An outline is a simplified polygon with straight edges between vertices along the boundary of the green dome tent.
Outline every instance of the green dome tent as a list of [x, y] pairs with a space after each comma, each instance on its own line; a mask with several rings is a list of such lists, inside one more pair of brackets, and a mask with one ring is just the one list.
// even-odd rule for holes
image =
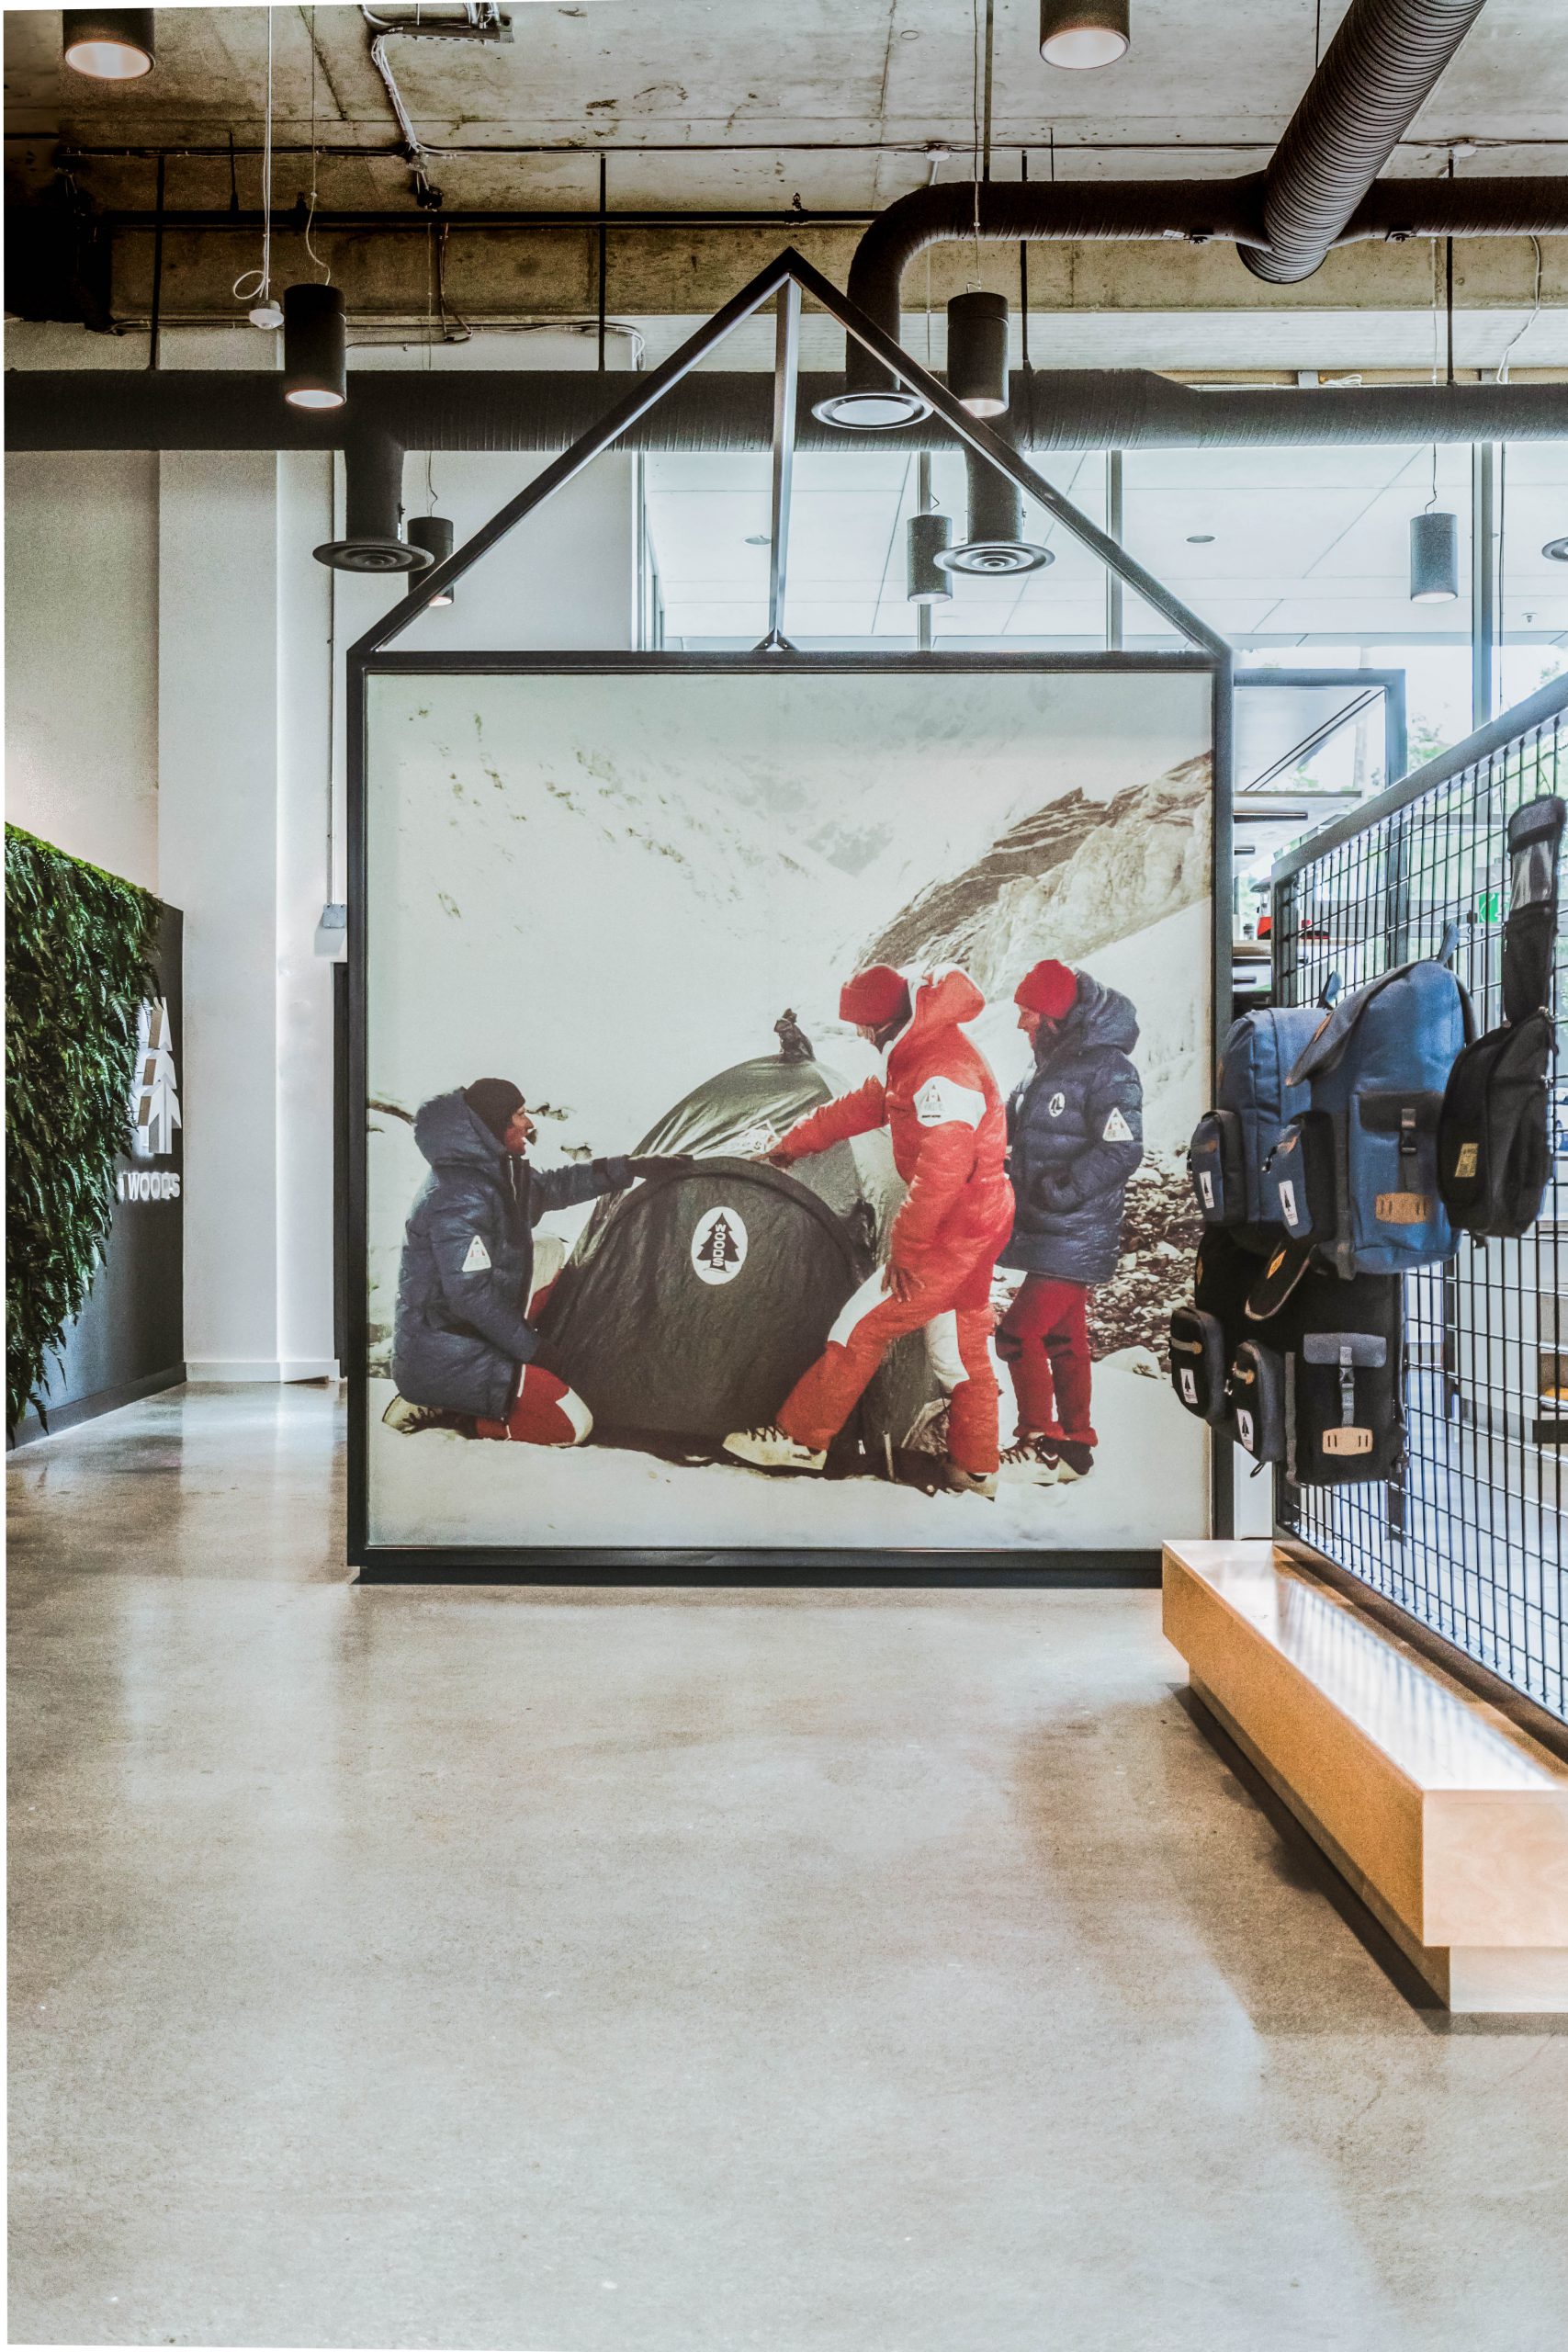
[[[820, 1351], [840, 1307], [874, 1265], [901, 1193], [883, 1137], [838, 1145], [784, 1171], [754, 1159], [798, 1119], [841, 1091], [787, 1017], [779, 1026], [784, 1050], [727, 1068], [674, 1105], [635, 1147], [637, 1155], [695, 1155], [699, 1167], [654, 1178], [600, 1201], [549, 1295], [541, 1323], [545, 1360], [577, 1389], [592, 1411], [597, 1433], [689, 1451], [713, 1451], [728, 1431], [769, 1422], [797, 1379]], [[886, 1474], [890, 1449], [900, 1451], [935, 1394], [919, 1340], [899, 1343], [863, 1401], [856, 1430], [875, 1469]]]

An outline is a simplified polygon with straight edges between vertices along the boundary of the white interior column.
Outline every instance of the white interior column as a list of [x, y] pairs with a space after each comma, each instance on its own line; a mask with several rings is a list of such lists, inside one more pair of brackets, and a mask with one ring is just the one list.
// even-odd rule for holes
[[274, 452], [176, 453], [160, 458], [158, 712], [160, 893], [185, 911], [186, 1351], [193, 1380], [275, 1380], [281, 1375], [277, 1287], [280, 1158], [277, 958], [279, 672], [277, 629], [278, 459]]

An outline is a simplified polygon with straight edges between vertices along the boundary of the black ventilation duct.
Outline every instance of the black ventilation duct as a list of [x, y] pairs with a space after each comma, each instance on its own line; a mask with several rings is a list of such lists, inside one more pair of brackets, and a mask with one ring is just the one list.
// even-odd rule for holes
[[1270, 283], [1295, 283], [1313, 275], [1341, 234], [1481, 12], [1485, 0], [1353, 0], [1265, 172], [1263, 207], [1265, 247], [1241, 249], [1242, 261], [1254, 275]]
[[317, 560], [338, 571], [386, 574], [424, 569], [432, 560], [425, 548], [411, 545], [401, 537], [401, 485], [404, 447], [390, 432], [357, 424], [346, 444], [346, 537], [317, 546], [312, 551]]
[[1022, 495], [1012, 481], [979, 454], [966, 449], [967, 501], [967, 533], [963, 542], [936, 553], [935, 563], [945, 572], [995, 576], [1023, 573], [1040, 569], [1055, 561], [1049, 548], [1023, 538]]
[[[864, 233], [852, 260], [846, 293], [892, 340], [900, 339], [902, 277], [908, 265], [931, 245], [978, 236], [989, 242], [1232, 242], [1247, 255], [1265, 246], [1263, 173], [1237, 179], [1048, 184], [1028, 182], [936, 185], [896, 200]], [[1568, 175], [1551, 177], [1382, 180], [1368, 192], [1333, 243], [1452, 237], [1568, 234]], [[882, 365], [848, 338], [844, 401], [886, 399], [893, 380]]]
[[[350, 449], [352, 480], [362, 433], [373, 428], [408, 449], [554, 452], [570, 447], [626, 391], [624, 379], [590, 371], [355, 371], [349, 407], [314, 418], [285, 405], [275, 371], [8, 370], [6, 378], [6, 447], [19, 449]], [[1022, 451], [1154, 447], [1289, 447], [1562, 439], [1568, 432], [1568, 387], [1553, 382], [1226, 390], [1192, 387], [1146, 370], [1070, 369], [1013, 372], [1009, 434]], [[770, 450], [773, 444], [773, 373], [703, 370], [689, 375], [616, 445], [628, 451], [740, 453]], [[842, 449], [843, 436], [812, 413], [843, 387], [841, 378], [802, 375], [796, 445], [804, 450]], [[901, 436], [909, 449], [951, 450], [954, 437], [942, 420], [927, 415]]]

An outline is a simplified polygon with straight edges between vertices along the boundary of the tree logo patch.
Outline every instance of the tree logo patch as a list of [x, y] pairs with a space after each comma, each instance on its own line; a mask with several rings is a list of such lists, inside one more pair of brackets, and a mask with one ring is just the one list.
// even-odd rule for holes
[[713, 1286], [731, 1282], [742, 1269], [750, 1242], [744, 1222], [735, 1208], [722, 1204], [706, 1211], [695, 1225], [691, 1246], [691, 1262], [699, 1279]]

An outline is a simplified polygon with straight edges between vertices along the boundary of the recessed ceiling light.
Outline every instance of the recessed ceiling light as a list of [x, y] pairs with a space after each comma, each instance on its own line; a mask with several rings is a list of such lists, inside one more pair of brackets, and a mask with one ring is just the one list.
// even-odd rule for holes
[[1206, 545], [1214, 543], [1214, 535], [1204, 533], [1188, 535], [1187, 544], [1196, 545]]
[[1568, 563], [1568, 535], [1550, 540], [1542, 545], [1541, 555], [1551, 560]]

